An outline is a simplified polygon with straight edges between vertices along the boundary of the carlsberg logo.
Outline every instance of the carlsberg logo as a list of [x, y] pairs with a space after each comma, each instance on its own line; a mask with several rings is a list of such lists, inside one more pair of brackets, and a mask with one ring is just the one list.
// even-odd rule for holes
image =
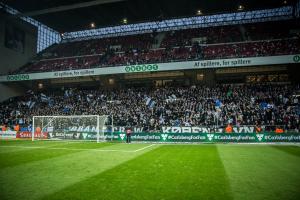
[[125, 135], [125, 134], [121, 134], [119, 135], [122, 141], [123, 139], [124, 141]]
[[256, 135], [259, 141], [262, 141], [264, 134], [258, 134]]
[[212, 140], [214, 136], [214, 134], [207, 134], [208, 140], [211, 141], [212, 141]]
[[169, 134], [161, 134], [161, 136], [164, 142], [167, 138], [169, 136], [167, 135]]
[[158, 65], [154, 64], [147, 64], [143, 65], [138, 65], [126, 66], [125, 69], [126, 72], [141, 72], [156, 71], [158, 70]]
[[86, 138], [88, 134], [86, 133], [82, 133], [83, 138], [86, 139]]

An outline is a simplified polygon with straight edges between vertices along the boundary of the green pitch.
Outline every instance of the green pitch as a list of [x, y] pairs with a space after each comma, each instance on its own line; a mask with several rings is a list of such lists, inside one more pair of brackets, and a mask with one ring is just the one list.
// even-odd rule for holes
[[223, 200], [227, 199], [244, 200], [275, 200], [300, 199], [300, 146], [293, 145], [289, 146], [269, 145], [210, 144], [200, 145], [125, 144], [115, 143], [74, 143], [47, 141], [0, 141], [0, 199], [26, 200], [45, 199], [77, 199], [90, 200], [103, 199], [112, 200], [116, 199], [133, 200], [161, 200], [212, 199]]

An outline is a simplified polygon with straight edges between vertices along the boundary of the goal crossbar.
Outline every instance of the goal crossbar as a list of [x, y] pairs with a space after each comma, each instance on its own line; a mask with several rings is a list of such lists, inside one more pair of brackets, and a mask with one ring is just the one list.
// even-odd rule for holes
[[68, 118], [83, 117], [97, 117], [106, 116], [110, 116], [108, 115], [52, 115], [54, 116], [50, 115], [47, 115], [43, 116], [33, 116], [33, 118], [39, 117], [43, 118], [41, 117], [52, 117], [56, 118], [54, 117]]

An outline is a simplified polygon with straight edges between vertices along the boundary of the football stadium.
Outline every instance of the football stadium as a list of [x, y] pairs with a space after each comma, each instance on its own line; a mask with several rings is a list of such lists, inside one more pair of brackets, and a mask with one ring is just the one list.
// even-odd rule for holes
[[0, 0], [0, 200], [7, 200], [155, 200], [199, 200], [203, 199], [228, 200], [300, 200], [300, 131], [300, 0], [275, 0], [269, 1], [247, 0], [158, 0]]

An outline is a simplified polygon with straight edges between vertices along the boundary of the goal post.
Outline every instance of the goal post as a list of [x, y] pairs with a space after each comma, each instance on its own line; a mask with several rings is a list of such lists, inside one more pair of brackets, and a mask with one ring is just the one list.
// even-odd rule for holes
[[[105, 141], [106, 137], [105, 135], [106, 127], [107, 120], [109, 116], [107, 115], [72, 115], [68, 116], [33, 116], [32, 125], [32, 141], [37, 140], [41, 140], [45, 139], [52, 140], [90, 140], [99, 142], [101, 141]], [[113, 129], [113, 124], [110, 125]]]

